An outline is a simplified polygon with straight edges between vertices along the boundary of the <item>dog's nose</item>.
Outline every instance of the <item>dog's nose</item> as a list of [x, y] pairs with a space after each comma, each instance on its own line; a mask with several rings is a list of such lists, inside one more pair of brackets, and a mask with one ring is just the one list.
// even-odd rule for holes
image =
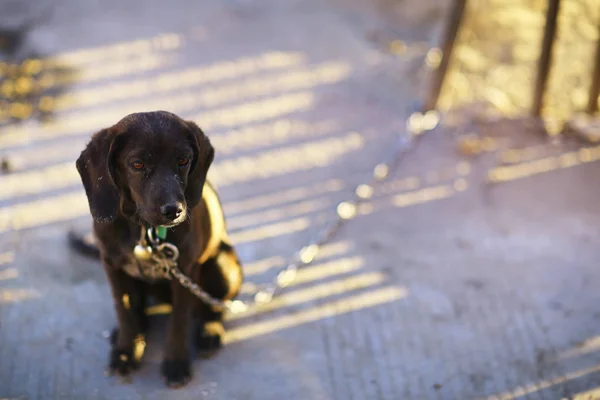
[[181, 203], [177, 202], [178, 203], [172, 203], [161, 206], [161, 212], [164, 216], [170, 220], [174, 220], [176, 219], [182, 214], [183, 210], [183, 206]]

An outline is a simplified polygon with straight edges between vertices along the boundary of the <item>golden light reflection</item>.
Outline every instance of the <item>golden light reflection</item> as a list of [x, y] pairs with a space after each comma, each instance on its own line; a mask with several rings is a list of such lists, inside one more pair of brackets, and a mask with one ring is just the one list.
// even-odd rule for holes
[[0, 304], [6, 304], [19, 302], [24, 300], [28, 300], [33, 299], [41, 297], [40, 296], [39, 292], [31, 289], [0, 289]]
[[450, 197], [455, 193], [451, 186], [447, 185], [440, 185], [438, 186], [430, 187], [415, 191], [394, 196], [391, 203], [398, 207], [405, 207], [429, 202]]
[[270, 270], [283, 267], [286, 260], [284, 257], [278, 256], [274, 256], [263, 259], [249, 263], [244, 263], [243, 267], [244, 275], [247, 276], [258, 274], [261, 274]]
[[285, 207], [278, 208], [274, 208], [261, 212], [253, 213], [249, 215], [240, 216], [233, 218], [228, 223], [228, 228], [234, 230], [262, 224], [273, 221], [312, 213], [316, 211], [327, 209], [333, 203], [324, 199], [320, 199], [318, 200], [309, 200]]
[[518, 387], [510, 391], [487, 397], [488, 400], [495, 400], [499, 399], [506, 400], [511, 400], [520, 398], [528, 395], [529, 394], [541, 391], [556, 385], [562, 384], [568, 381], [574, 380], [600, 371], [600, 365], [567, 373], [562, 376], [544, 380], [541, 380], [532, 384]]
[[503, 163], [510, 164], [515, 164], [520, 162], [532, 160], [541, 156], [548, 150], [548, 146], [544, 144], [540, 145], [536, 145], [523, 148], [515, 149], [509, 149], [504, 151], [499, 154], [500, 159]]
[[348, 202], [342, 202], [337, 206], [336, 211], [339, 217], [345, 220], [352, 219], [356, 215], [357, 209], [356, 205], [354, 203]]
[[432, 48], [427, 52], [425, 61], [428, 67], [433, 69], [438, 68], [441, 62], [443, 55], [442, 51], [438, 48]]
[[175, 33], [164, 33], [148, 39], [143, 39], [124, 42], [120, 42], [108, 45], [91, 48], [87, 48], [61, 53], [41, 60], [43, 67], [51, 67], [55, 65], [64, 65], [79, 66], [112, 60], [120, 58], [130, 58], [142, 54], [146, 54], [155, 51], [168, 51], [180, 48], [184, 42], [183, 36]]
[[558, 360], [563, 360], [569, 358], [571, 358], [600, 351], [600, 336], [595, 336], [587, 339], [576, 347], [571, 349], [560, 352], [558, 356]]
[[301, 120], [283, 119], [277, 119], [277, 120], [255, 125], [244, 126], [221, 134], [216, 134], [211, 136], [211, 142], [217, 150], [218, 154], [223, 155], [230, 154], [241, 151], [246, 151], [262, 147], [273, 146], [284, 142], [294, 138], [302, 138], [319, 136], [330, 133], [339, 128], [339, 123], [332, 121], [323, 121], [314, 123], [306, 122]]
[[12, 150], [10, 153], [11, 173], [19, 173], [25, 170], [62, 161], [66, 159], [70, 159], [74, 160], [83, 149], [89, 140], [89, 137], [82, 140], [72, 140], [64, 144], [51, 144]]
[[316, 321], [350, 312], [385, 304], [405, 298], [408, 294], [408, 290], [404, 288], [388, 287], [352, 296], [346, 297], [340, 300], [323, 304], [307, 310], [288, 315], [283, 316], [230, 329], [225, 333], [224, 343], [232, 343], [253, 338], [259, 336], [264, 335], [303, 324]]
[[374, 191], [373, 187], [368, 185], [369, 184], [361, 184], [356, 188], [355, 192], [358, 197], [362, 199], [369, 199], [373, 196], [374, 192]]
[[15, 268], [6, 268], [8, 269], [0, 270], [0, 281], [6, 280], [15, 279], [19, 276], [19, 271]]
[[[183, 70], [163, 73], [149, 78], [142, 78], [125, 82], [117, 82], [72, 92], [55, 98], [55, 111], [66, 110], [74, 107], [80, 108], [167, 92], [191, 89], [195, 86], [223, 80], [236, 78], [261, 71], [274, 70], [294, 66], [300, 63], [304, 57], [297, 53], [267, 53], [259, 57], [220, 62], [208, 66], [194, 67]], [[339, 62], [330, 62], [310, 68], [306, 67], [300, 70], [275, 75], [271, 74], [261, 78], [253, 78], [223, 86], [213, 86], [203, 89], [198, 99], [198, 106], [213, 107], [227, 102], [238, 101], [245, 98], [263, 96], [277, 91], [281, 92], [309, 88], [317, 85], [336, 82], [347, 77], [349, 73], [348, 64]]]
[[378, 190], [380, 193], [387, 194], [400, 191], [417, 189], [421, 184], [421, 179], [415, 176], [410, 176], [412, 177], [403, 178], [393, 181], [385, 183]]
[[222, 127], [227, 127], [236, 126], [282, 116], [294, 112], [305, 111], [309, 109], [314, 103], [315, 98], [313, 93], [306, 91], [296, 93], [278, 96], [270, 97], [264, 100], [244, 103], [240, 105], [215, 111], [211, 110], [191, 117], [191, 119], [196, 121], [206, 130]]
[[461, 179], [456, 179], [453, 184], [453, 188], [456, 192], [460, 192], [465, 191], [468, 187], [468, 182], [463, 178], [459, 178]]
[[364, 260], [362, 257], [354, 256], [352, 257], [345, 257], [333, 260], [333, 261], [321, 263], [302, 268], [297, 273], [296, 278], [293, 283], [294, 286], [309, 282], [328, 278], [337, 275], [353, 272], [364, 266]]
[[[245, 263], [243, 267], [245, 276], [261, 274], [273, 269], [282, 267], [285, 261], [284, 257], [270, 257], [265, 259], [256, 261], [251, 263]], [[319, 259], [324, 259], [330, 257], [338, 256], [349, 251], [350, 247], [350, 243], [347, 241], [340, 241], [327, 244], [320, 248]]]
[[36, 194], [71, 186], [76, 182], [80, 182], [80, 178], [74, 166], [74, 162], [68, 162], [37, 170], [28, 172], [23, 172], [0, 176], [0, 186], [2, 189], [0, 192], [0, 200], [5, 200], [14, 197], [32, 194]]
[[387, 276], [377, 271], [372, 273], [366, 273], [309, 287], [309, 288], [284, 292], [278, 296], [273, 298], [271, 302], [264, 305], [259, 308], [254, 308], [243, 314], [231, 314], [227, 319], [230, 321], [249, 317], [253, 315], [260, 314], [279, 309], [325, 298], [343, 294], [360, 289], [363, 289], [383, 283], [387, 280]]
[[275, 150], [262, 153], [257, 156], [240, 157], [222, 162], [209, 172], [209, 177], [219, 186], [227, 185], [240, 182], [273, 177], [314, 168], [331, 165], [333, 161], [346, 154], [361, 149], [364, 144], [363, 137], [355, 132], [344, 136], [339, 136], [294, 146], [284, 147]]
[[462, 161], [457, 164], [456, 168], [456, 172], [461, 176], [466, 176], [470, 174], [472, 169], [470, 163], [466, 161]]
[[7, 251], [9, 252], [4, 252], [0, 253], [0, 266], [10, 264], [13, 262], [14, 262], [15, 257], [15, 253], [12, 251]]
[[335, 179], [309, 186], [301, 186], [286, 190], [229, 202], [224, 205], [227, 215], [229, 216], [247, 211], [251, 211], [294, 202], [303, 199], [339, 191], [343, 188], [343, 181]]
[[167, 303], [161, 303], [156, 305], [148, 306], [145, 310], [145, 314], [149, 316], [156, 315], [161, 315], [168, 314], [172, 312], [172, 305]]
[[287, 221], [264, 225], [260, 227], [230, 234], [229, 236], [232, 242], [238, 244], [257, 241], [302, 231], [307, 230], [311, 222], [309, 218], [303, 217], [302, 218], [298, 218]]
[[568, 152], [558, 155], [512, 165], [497, 167], [488, 172], [488, 180], [495, 183], [511, 181], [557, 170], [571, 167], [600, 160], [600, 146], [583, 148], [576, 151]]
[[[596, 388], [592, 389], [577, 393], [571, 396], [569, 400], [593, 400], [600, 399], [600, 388]], [[561, 399], [564, 400], [568, 400], [566, 399]]]
[[[86, 66], [73, 72], [75, 73], [65, 74], [57, 73], [54, 82], [49, 82], [41, 85], [47, 87], [57, 85], [69, 85], [77, 83], [91, 83], [106, 79], [128, 76], [151, 71], [166, 67], [173, 63], [174, 57], [170, 55], [160, 54], [142, 54], [134, 59], [114, 60], [106, 64]], [[58, 98], [52, 98], [54, 102]]]
[[[182, 115], [188, 111], [197, 109], [199, 93], [182, 93], [181, 94], [146, 100], [139, 102], [129, 103], [116, 107], [105, 108], [101, 111], [80, 112], [72, 115], [65, 115], [60, 118], [47, 123], [38, 128], [33, 125], [25, 124], [3, 128], [3, 133], [0, 137], [0, 147], [7, 149], [12, 146], [22, 145], [32, 142], [71, 136], [86, 133], [87, 135], [121, 119], [125, 115], [142, 110], [175, 109]], [[314, 102], [314, 95], [308, 91], [300, 92], [275, 96], [230, 107], [206, 111], [192, 118], [198, 122], [203, 129], [208, 130], [223, 127], [230, 127], [283, 116], [295, 112], [304, 111], [310, 108]]]
[[19, 230], [67, 220], [83, 216], [89, 215], [89, 208], [84, 192], [77, 192], [64, 195], [56, 196], [30, 202], [15, 205], [10, 207], [0, 208], [0, 233], [9, 231], [13, 228]]

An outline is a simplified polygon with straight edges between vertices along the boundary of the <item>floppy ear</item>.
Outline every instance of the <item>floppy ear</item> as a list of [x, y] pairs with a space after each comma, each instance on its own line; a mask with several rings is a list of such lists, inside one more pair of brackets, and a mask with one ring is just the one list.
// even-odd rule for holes
[[119, 191], [115, 183], [114, 176], [114, 170], [115, 156], [118, 148], [117, 139], [120, 136], [109, 128], [100, 131], [94, 135], [89, 143], [76, 162], [76, 166], [79, 173], [86, 192], [91, 213], [95, 221], [101, 223], [111, 222], [116, 216], [119, 205]]
[[188, 207], [193, 208], [199, 203], [202, 197], [202, 193], [209, 168], [214, 158], [214, 149], [208, 138], [200, 128], [194, 122], [186, 121], [192, 133], [193, 138], [192, 145], [194, 148], [194, 157], [188, 177], [187, 185], [185, 195]]

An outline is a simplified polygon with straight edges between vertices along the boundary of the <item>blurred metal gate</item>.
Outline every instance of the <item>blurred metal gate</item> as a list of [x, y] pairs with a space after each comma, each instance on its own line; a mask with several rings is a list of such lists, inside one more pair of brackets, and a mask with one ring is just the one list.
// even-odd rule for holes
[[453, 0], [442, 42], [442, 59], [432, 79], [432, 84], [424, 108], [450, 111], [480, 103], [485, 103], [485, 112], [510, 117], [532, 116], [541, 118], [545, 123], [548, 134], [553, 135], [563, 132], [566, 122], [578, 115], [592, 116], [598, 112], [600, 89], [600, 3], [596, 0], [518, 0], [514, 1], [492, 0]]

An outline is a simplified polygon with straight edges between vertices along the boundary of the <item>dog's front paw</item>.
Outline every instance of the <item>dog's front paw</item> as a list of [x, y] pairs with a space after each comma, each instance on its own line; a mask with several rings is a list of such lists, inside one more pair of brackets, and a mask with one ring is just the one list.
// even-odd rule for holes
[[121, 349], [114, 347], [111, 350], [109, 364], [107, 373], [110, 375], [117, 374], [123, 377], [127, 376], [137, 368], [137, 364], [133, 356], [133, 349]]
[[212, 321], [204, 324], [199, 330], [196, 341], [197, 349], [200, 356], [206, 358], [213, 356], [216, 352], [222, 348], [223, 344], [224, 329], [223, 324], [219, 321]]
[[177, 388], [182, 387], [190, 381], [191, 377], [191, 371], [190, 364], [189, 360], [185, 359], [177, 359], [175, 360], [163, 360], [161, 370], [166, 385], [171, 388]]

